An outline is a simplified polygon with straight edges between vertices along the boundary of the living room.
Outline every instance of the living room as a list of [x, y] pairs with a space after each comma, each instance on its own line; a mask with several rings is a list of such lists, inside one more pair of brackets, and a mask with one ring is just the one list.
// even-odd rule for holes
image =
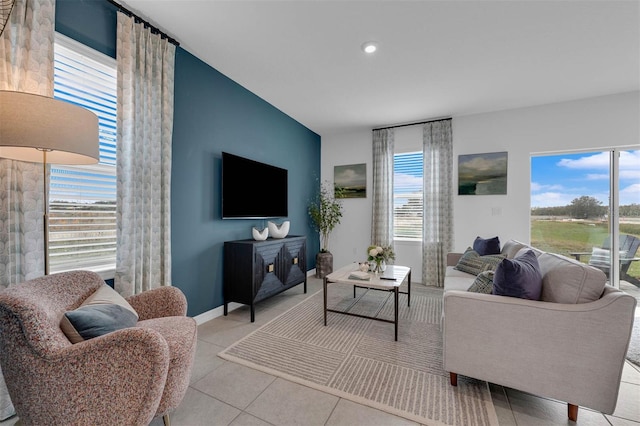
[[[251, 238], [251, 227], [265, 228], [266, 220], [222, 220], [220, 198], [221, 155], [224, 151], [288, 169], [290, 234], [307, 236], [307, 272], [312, 275], [321, 240], [308, 219], [307, 208], [321, 181], [333, 180], [335, 166], [366, 163], [367, 198], [343, 200], [344, 216], [331, 236], [330, 246], [336, 267], [364, 260], [371, 241], [372, 129], [442, 118], [452, 118], [454, 166], [459, 155], [493, 152], [508, 152], [507, 191], [504, 195], [453, 197], [454, 251], [464, 251], [476, 236], [499, 236], [501, 240], [530, 241], [531, 155], [536, 153], [589, 151], [613, 148], [637, 149], [640, 139], [640, 94], [638, 84], [638, 4], [634, 1], [610, 2], [588, 2], [590, 6], [560, 2], [556, 6], [567, 27], [582, 31], [566, 31], [567, 40], [556, 39], [562, 19], [551, 20], [555, 25], [532, 18], [519, 36], [523, 42], [536, 37], [546, 38], [546, 48], [562, 50], [580, 46], [580, 51], [564, 50], [562, 63], [547, 62], [556, 55], [535, 58], [544, 51], [532, 51], [522, 67], [536, 69], [540, 79], [558, 84], [546, 90], [539, 89], [539, 101], [527, 104], [518, 99], [518, 86], [536, 82], [503, 79], [504, 86], [513, 91], [511, 98], [501, 88], [490, 85], [481, 77], [515, 65], [508, 61], [478, 68], [478, 79], [462, 85], [483, 86], [481, 99], [467, 99], [468, 105], [429, 106], [405, 111], [402, 99], [383, 98], [381, 112], [352, 126], [322, 125], [320, 118], [311, 124], [303, 119], [325, 109], [316, 105], [303, 91], [300, 110], [284, 109], [285, 101], [254, 88], [253, 83], [231, 73], [226, 63], [218, 65], [215, 60], [202, 58], [190, 50], [194, 35], [175, 32], [151, 9], [164, 7], [133, 1], [121, 3], [175, 37], [184, 46], [176, 49], [175, 107], [173, 137], [172, 192], [172, 283], [184, 292], [188, 301], [188, 314], [203, 322], [222, 315], [223, 295], [223, 242]], [[56, 31], [114, 58], [116, 5], [108, 1], [58, 0], [56, 6]], [[414, 282], [420, 282], [422, 265], [419, 242], [396, 241], [396, 262], [412, 267]], [[422, 150], [422, 127], [409, 126], [396, 129], [396, 150], [409, 152]], [[573, 86], [576, 67], [587, 68], [592, 87], [580, 87], [556, 96], [558, 86]], [[248, 52], [242, 51], [235, 67], [258, 68]], [[257, 80], [285, 80], [288, 76], [260, 69]], [[495, 108], [473, 105], [494, 97], [499, 88], [502, 97]], [[452, 66], [456, 68], [470, 67], [477, 57], [459, 58]], [[611, 44], [598, 41], [606, 31], [613, 40], [625, 41]], [[521, 62], [528, 53], [503, 50], [502, 54], [517, 56]], [[347, 91], [334, 94], [335, 104], [352, 95]], [[492, 43], [504, 36], [498, 30], [483, 42]], [[357, 111], [335, 106], [345, 116], [359, 115]], [[583, 43], [576, 43], [590, 26], [595, 29]], [[595, 58], [583, 65], [591, 46]], [[522, 16], [528, 14], [511, 10], [505, 16]], [[354, 54], [362, 55], [359, 44], [366, 40], [358, 40]], [[232, 44], [219, 49], [229, 55]], [[247, 15], [247, 20], [261, 20], [259, 12], [258, 17]], [[592, 71], [595, 61], [605, 64]], [[605, 59], [597, 59], [601, 52], [608, 52]], [[322, 81], [322, 70], [313, 77]], [[347, 10], [355, 15], [353, 3]], [[240, 6], [235, 13], [247, 12]], [[380, 42], [381, 55], [386, 47]], [[472, 20], [471, 12], [463, 18]]]

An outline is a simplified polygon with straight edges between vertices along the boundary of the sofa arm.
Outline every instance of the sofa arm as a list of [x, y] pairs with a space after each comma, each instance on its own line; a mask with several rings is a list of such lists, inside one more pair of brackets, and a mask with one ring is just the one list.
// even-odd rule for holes
[[171, 316], [185, 316], [187, 311], [187, 301], [185, 295], [179, 288], [171, 286], [166, 286], [150, 290], [131, 296], [126, 299], [136, 311], [138, 313], [140, 321], [148, 319]]
[[609, 414], [613, 412], [617, 399], [621, 376], [632, 328], [636, 301], [632, 296], [607, 286], [600, 300], [582, 304], [562, 304], [459, 291], [449, 291], [444, 296], [443, 355], [445, 370], [543, 396], [554, 398], [571, 404], [588, 407]]
[[[165, 340], [157, 331], [135, 327], [120, 330], [51, 352], [44, 357], [34, 355], [26, 342], [14, 349], [24, 354], [23, 362], [12, 363], [6, 375], [15, 379], [23, 378], [18, 383], [22, 391], [13, 393], [20, 397], [13, 401], [16, 407], [22, 406], [20, 412], [25, 413], [26, 418], [20, 418], [27, 424], [102, 424], [112, 422], [131, 425], [146, 425], [153, 419], [164, 390], [170, 360], [169, 349]], [[25, 395], [32, 395], [31, 401]]]
[[445, 266], [456, 266], [461, 257], [462, 257], [463, 253], [461, 253], [449, 252], [448, 254], [447, 252], [447, 257], [446, 262], [447, 260], [447, 265]]

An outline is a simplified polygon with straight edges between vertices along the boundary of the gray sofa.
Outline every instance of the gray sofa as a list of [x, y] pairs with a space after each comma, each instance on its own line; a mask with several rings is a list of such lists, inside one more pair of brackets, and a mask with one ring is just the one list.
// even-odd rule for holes
[[[545, 397], [567, 402], [569, 419], [576, 421], [579, 405], [611, 415], [616, 407], [621, 377], [633, 325], [636, 302], [635, 298], [606, 284], [606, 275], [600, 270], [566, 257], [535, 250], [543, 279], [541, 300], [531, 300], [466, 291], [476, 279], [473, 275], [453, 269], [462, 254], [449, 254], [445, 285], [443, 316], [443, 349], [444, 369], [450, 373], [451, 384], [456, 386], [458, 375], [479, 379]], [[510, 239], [502, 248], [502, 254], [512, 259], [525, 244]]]

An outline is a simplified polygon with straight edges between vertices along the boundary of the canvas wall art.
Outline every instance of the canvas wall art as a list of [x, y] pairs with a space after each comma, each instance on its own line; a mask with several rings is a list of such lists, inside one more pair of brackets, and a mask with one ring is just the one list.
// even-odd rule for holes
[[342, 198], [366, 198], [366, 163], [360, 163], [362, 164], [357, 164], [334, 166], [334, 185], [336, 189], [340, 189], [342, 194]]
[[459, 155], [458, 160], [458, 195], [486, 195], [507, 194], [507, 152], [496, 152], [491, 153]]

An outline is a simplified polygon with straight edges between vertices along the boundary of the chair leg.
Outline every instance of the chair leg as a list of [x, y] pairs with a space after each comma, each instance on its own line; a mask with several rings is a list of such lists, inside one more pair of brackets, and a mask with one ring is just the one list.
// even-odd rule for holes
[[569, 420], [571, 420], [575, 422], [577, 421], [578, 413], [579, 406], [568, 403], [568, 416]]
[[170, 421], [169, 414], [165, 414], [163, 417], [163, 420], [164, 426], [170, 426]]
[[457, 386], [457, 373], [450, 372], [450, 384], [453, 386]]

